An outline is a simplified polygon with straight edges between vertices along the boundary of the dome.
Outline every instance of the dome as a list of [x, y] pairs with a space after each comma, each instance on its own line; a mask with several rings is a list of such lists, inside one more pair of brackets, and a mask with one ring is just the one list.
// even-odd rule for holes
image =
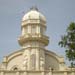
[[46, 20], [45, 16], [40, 13], [37, 8], [33, 7], [34, 8], [31, 8], [29, 12], [26, 12], [28, 13], [24, 15], [22, 19], [22, 21], [28, 20], [31, 19], [38, 19], [43, 21], [47, 21]]

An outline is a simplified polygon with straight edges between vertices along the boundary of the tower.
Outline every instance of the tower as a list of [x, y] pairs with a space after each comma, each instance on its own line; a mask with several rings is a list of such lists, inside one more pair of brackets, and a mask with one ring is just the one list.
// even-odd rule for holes
[[45, 46], [47, 46], [49, 42], [48, 38], [45, 34], [46, 28], [46, 17], [45, 19], [44, 15], [41, 14], [37, 8], [33, 7], [32, 7], [29, 12], [26, 12], [28, 13], [24, 15], [22, 19], [21, 29], [22, 33], [18, 40], [18, 41], [22, 48], [24, 48], [24, 53], [23, 54], [24, 58], [23, 62], [23, 66], [25, 70], [44, 70], [45, 68], [45, 49], [46, 51]]
[[75, 75], [75, 68], [70, 68], [65, 65], [64, 58], [60, 56], [59, 56], [55, 53], [46, 49], [45, 47], [48, 45], [49, 41], [48, 39], [49, 39], [46, 35], [45, 33], [46, 29], [46, 17], [45, 19], [44, 15], [42, 15], [38, 9], [34, 7], [32, 7], [23, 17], [22, 19], [21, 28], [22, 33], [18, 39], [18, 41], [21, 47], [21, 49], [6, 56], [4, 58], [2, 62], [1, 64], [0, 62], [0, 75], [53, 75], [51, 74], [56, 75]]

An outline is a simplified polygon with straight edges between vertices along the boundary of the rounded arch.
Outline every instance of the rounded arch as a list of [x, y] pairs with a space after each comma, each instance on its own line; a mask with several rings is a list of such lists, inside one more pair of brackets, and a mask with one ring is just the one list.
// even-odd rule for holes
[[24, 50], [23, 48], [23, 50], [19, 50], [12, 53], [7, 56], [7, 62], [9, 62], [16, 57], [21, 56]]

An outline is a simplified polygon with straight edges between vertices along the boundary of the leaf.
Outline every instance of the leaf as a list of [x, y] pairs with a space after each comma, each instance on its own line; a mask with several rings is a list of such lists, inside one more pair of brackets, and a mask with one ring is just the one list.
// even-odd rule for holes
[[65, 34], [67, 35], [63, 35], [61, 38], [61, 39], [58, 44], [62, 47], [64, 47], [66, 51], [65, 50], [66, 56], [67, 57], [69, 61], [75, 61], [75, 23], [73, 22], [71, 22], [67, 28], [67, 30]]

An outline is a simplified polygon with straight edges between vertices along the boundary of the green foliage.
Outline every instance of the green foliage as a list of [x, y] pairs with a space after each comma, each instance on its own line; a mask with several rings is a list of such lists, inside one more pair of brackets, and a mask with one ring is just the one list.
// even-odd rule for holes
[[59, 44], [60, 46], [65, 48], [66, 50], [65, 49], [66, 54], [66, 58], [67, 57], [69, 61], [72, 61], [71, 65], [73, 66], [73, 62], [75, 61], [75, 23], [74, 22], [70, 23], [70, 24], [67, 29], [66, 31], [66, 35], [64, 35], [61, 37], [61, 41], [59, 41]]

